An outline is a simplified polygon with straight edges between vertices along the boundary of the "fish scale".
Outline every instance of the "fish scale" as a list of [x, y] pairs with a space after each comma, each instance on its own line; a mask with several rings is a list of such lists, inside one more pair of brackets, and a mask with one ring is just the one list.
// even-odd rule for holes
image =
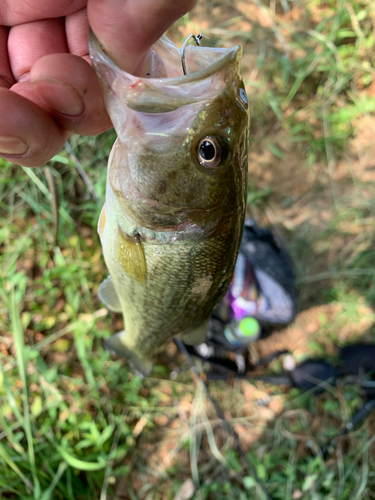
[[246, 203], [248, 114], [246, 95], [239, 72], [240, 48], [220, 49], [189, 46], [185, 51], [187, 68], [199, 68], [189, 75], [182, 75], [180, 50], [164, 36], [151, 49], [149, 61], [145, 63], [151, 78], [130, 75], [115, 65], [91, 33], [90, 38], [90, 54], [101, 84], [107, 109], [118, 135], [108, 162], [106, 201], [98, 225], [105, 261], [110, 275], [99, 288], [99, 296], [109, 309], [115, 311], [120, 307], [124, 317], [124, 329], [106, 341], [106, 348], [125, 357], [139, 374], [148, 375], [152, 368], [154, 354], [172, 337], [177, 336], [191, 344], [204, 342], [210, 313], [226, 292], [232, 277], [242, 234]]

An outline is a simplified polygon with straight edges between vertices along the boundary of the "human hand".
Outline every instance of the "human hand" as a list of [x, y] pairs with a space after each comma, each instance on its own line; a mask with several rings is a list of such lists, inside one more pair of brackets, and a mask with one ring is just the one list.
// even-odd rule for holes
[[33, 167], [43, 165], [61, 149], [71, 132], [84, 135], [95, 135], [111, 127], [111, 122], [106, 112], [95, 72], [89, 63], [88, 46], [88, 23], [108, 53], [124, 70], [134, 73], [146, 55], [150, 47], [174, 21], [183, 15], [195, 5], [195, 0], [3, 0], [0, 12], [0, 156], [17, 164]]

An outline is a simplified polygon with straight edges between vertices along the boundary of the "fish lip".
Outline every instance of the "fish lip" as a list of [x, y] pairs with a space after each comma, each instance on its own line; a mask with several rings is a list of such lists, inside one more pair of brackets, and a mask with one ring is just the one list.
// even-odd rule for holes
[[[206, 68], [197, 71], [189, 74], [176, 77], [156, 78], [151, 77], [147, 78], [133, 75], [120, 68], [106, 52], [94, 33], [90, 27], [89, 36], [89, 52], [92, 59], [95, 51], [105, 63], [107, 65], [114, 71], [123, 73], [138, 83], [154, 83], [152, 82], [162, 83], [169, 85], [177, 86], [182, 83], [193, 83], [197, 81], [205, 79], [215, 74], [217, 71], [226, 66], [235, 65], [242, 53], [242, 49], [239, 45], [226, 49], [226, 51], [221, 58]], [[163, 34], [162, 39], [166, 38]]]

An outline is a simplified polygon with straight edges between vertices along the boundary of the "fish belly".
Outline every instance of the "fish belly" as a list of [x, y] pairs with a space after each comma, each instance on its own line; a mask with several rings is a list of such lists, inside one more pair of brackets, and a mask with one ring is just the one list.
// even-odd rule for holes
[[[206, 238], [196, 233], [192, 237], [174, 238], [168, 233], [155, 233], [154, 238], [145, 238], [142, 234], [142, 228], [138, 227], [126, 217], [108, 184], [106, 201], [107, 215], [102, 240], [104, 257], [123, 312], [125, 329], [116, 336], [114, 344], [107, 340], [108, 348], [125, 356], [133, 367], [139, 372], [147, 375], [152, 366], [151, 357], [165, 341], [178, 334], [186, 341], [202, 342], [208, 319], [214, 306], [225, 292], [232, 274], [235, 258], [226, 263], [225, 256], [234, 254], [232, 250], [224, 247], [231, 243], [221, 236]], [[144, 265], [127, 267], [121, 258], [121, 239], [132, 242], [132, 238], [137, 240], [129, 258], [135, 260], [144, 255]]]

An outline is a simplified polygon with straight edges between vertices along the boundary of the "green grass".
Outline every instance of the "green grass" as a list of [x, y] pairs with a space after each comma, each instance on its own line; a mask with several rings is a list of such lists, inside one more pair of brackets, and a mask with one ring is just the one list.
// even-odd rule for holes
[[[58, 240], [55, 246], [50, 192], [43, 169], [25, 169], [0, 161], [0, 499], [64, 500], [125, 498], [155, 500], [171, 500], [186, 479], [192, 477], [197, 487], [193, 499], [263, 499], [261, 491], [235, 450], [234, 446], [202, 392], [196, 390], [187, 371], [171, 382], [168, 377], [170, 366], [157, 366], [151, 378], [142, 381], [121, 361], [113, 361], [103, 347], [103, 340], [121, 328], [121, 316], [106, 312], [97, 298], [98, 287], [106, 272], [96, 228], [101, 206], [91, 196], [70, 153], [64, 150], [48, 164], [57, 187], [59, 201]], [[361, 121], [372, 118], [375, 110], [374, 87], [374, 45], [375, 21], [371, 1], [281, 2], [267, 4], [253, 3], [264, 12], [261, 24], [247, 2], [236, 2], [231, 6], [222, 0], [208, 0], [170, 31], [180, 44], [188, 31], [208, 33], [213, 44], [238, 42], [244, 46], [244, 73], [252, 115], [250, 150], [253, 155], [249, 167], [249, 212], [282, 236], [295, 263], [302, 313], [297, 319], [295, 329], [283, 334], [292, 338], [315, 321], [319, 327], [307, 334], [305, 344], [295, 352], [298, 359], [314, 354], [336, 360], [335, 346], [361, 340], [374, 341], [375, 268], [374, 264], [375, 188], [353, 152], [354, 138], [361, 139]], [[344, 384], [317, 397], [257, 384], [257, 393], [250, 397], [242, 384], [215, 384], [211, 389], [230, 420], [243, 437], [250, 458], [273, 499], [354, 500], [375, 498], [375, 453], [373, 417], [341, 441], [329, 460], [324, 462], [318, 451], [363, 403], [357, 386]], [[70, 145], [90, 179], [100, 200], [104, 200], [107, 158], [115, 136], [112, 131], [95, 138], [71, 137]], [[284, 175], [295, 155], [298, 160], [290, 178], [302, 171], [305, 183], [299, 191], [298, 182], [283, 189]], [[282, 414], [260, 407], [257, 400], [282, 401]], [[346, 162], [351, 175], [339, 176], [335, 170]], [[208, 20], [209, 26], [200, 27], [201, 19]]]
[[[68, 203], [66, 196], [76, 196], [76, 190], [83, 190], [77, 175], [65, 156], [51, 164], [60, 192], [60, 247], [53, 248], [50, 202], [42, 170], [28, 171], [2, 163], [3, 190], [2, 197], [4, 215], [1, 220], [2, 243], [5, 249], [1, 258], [1, 294], [4, 299], [2, 313], [2, 338], [12, 340], [8, 332], [13, 332], [13, 341], [9, 347], [10, 355], [2, 354], [1, 415], [1, 452], [2, 469], [0, 483], [1, 497], [46, 499], [53, 498], [96, 498], [112, 468], [113, 461], [126, 456], [133, 447], [132, 432], [126, 421], [127, 404], [134, 404], [136, 408], [147, 408], [149, 403], [138, 397], [141, 382], [118, 363], [112, 363], [102, 347], [102, 341], [109, 333], [109, 320], [96, 324], [104, 315], [94, 294], [105, 271], [97, 239], [92, 230], [100, 208], [87, 197], [78, 204]], [[90, 221], [89, 238], [80, 238], [77, 234], [80, 228], [86, 227]], [[97, 181], [103, 189], [103, 161], [97, 172]], [[112, 391], [112, 399], [104, 398]]]

